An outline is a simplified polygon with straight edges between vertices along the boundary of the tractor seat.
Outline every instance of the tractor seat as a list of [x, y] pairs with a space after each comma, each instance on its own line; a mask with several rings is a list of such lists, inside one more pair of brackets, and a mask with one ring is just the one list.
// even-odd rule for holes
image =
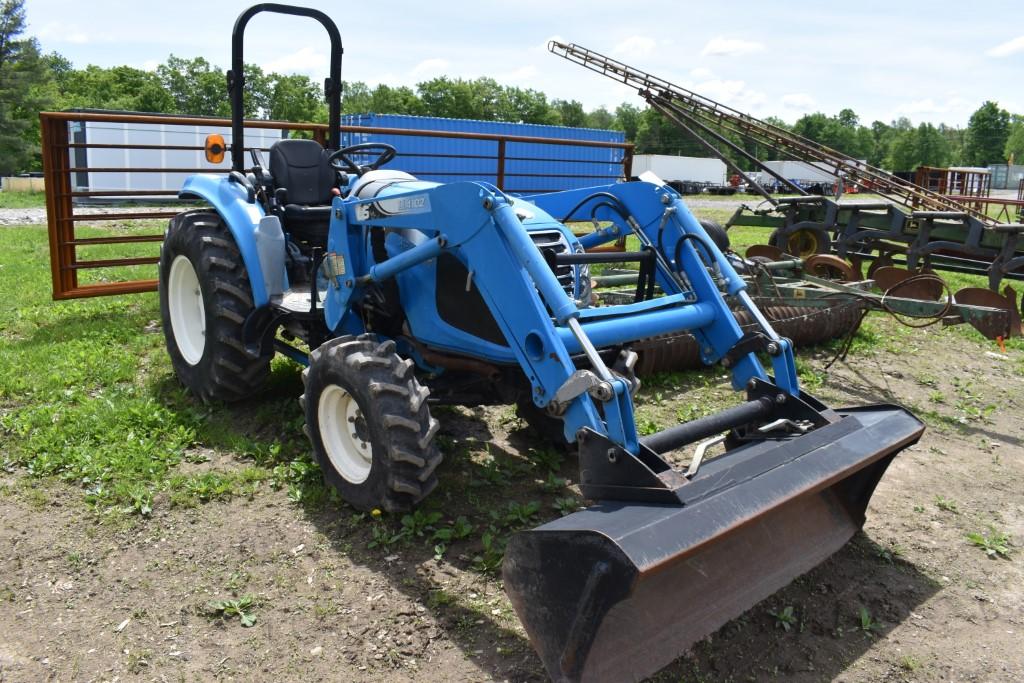
[[269, 170], [277, 187], [287, 189], [286, 203], [283, 208], [285, 229], [299, 240], [320, 243], [325, 242], [328, 234], [331, 209], [332, 189], [336, 184], [336, 172], [327, 161], [327, 154], [317, 141], [302, 139], [285, 139], [274, 143], [270, 149]]

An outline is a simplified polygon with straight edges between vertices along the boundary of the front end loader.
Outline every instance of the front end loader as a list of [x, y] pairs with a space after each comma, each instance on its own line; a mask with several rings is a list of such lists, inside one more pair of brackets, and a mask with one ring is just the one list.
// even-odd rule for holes
[[[747, 294], [743, 279], [672, 188], [658, 182], [634, 182], [528, 197], [513, 197], [484, 182], [430, 183], [384, 167], [396, 154], [393, 147], [371, 143], [340, 149], [331, 130], [325, 147], [307, 139], [275, 143], [267, 168], [255, 152], [247, 168], [242, 137], [242, 35], [249, 18], [264, 11], [311, 16], [327, 28], [336, 60], [326, 89], [332, 112], [338, 112], [341, 42], [331, 20], [317, 10], [258, 4], [236, 22], [230, 87], [234, 121], [231, 173], [191, 176], [180, 194], [204, 200], [213, 208], [187, 212], [172, 220], [161, 253], [160, 297], [169, 352], [179, 379], [203, 400], [241, 400], [259, 391], [275, 352], [305, 364], [303, 406], [311, 446], [327, 480], [357, 509], [408, 510], [437, 486], [434, 404], [518, 404], [523, 415], [560, 440], [578, 446], [580, 487], [591, 507], [511, 537], [502, 569], [506, 590], [550, 676], [557, 681], [634, 681], [657, 670], [701, 638], [837, 551], [861, 527], [872, 490], [895, 455], [921, 437], [923, 425], [904, 409], [886, 405], [834, 410], [800, 390], [791, 343], [775, 332]], [[695, 335], [703, 362], [725, 367], [747, 400], [719, 413], [640, 438], [634, 418], [634, 341], [685, 331]], [[595, 306], [589, 270], [607, 261], [635, 263], [639, 278], [633, 302]], [[586, 250], [629, 235], [640, 248], [613, 254]], [[730, 301], [747, 311], [757, 327], [744, 333], [730, 308]], [[595, 231], [578, 238], [565, 222], [593, 218]]]

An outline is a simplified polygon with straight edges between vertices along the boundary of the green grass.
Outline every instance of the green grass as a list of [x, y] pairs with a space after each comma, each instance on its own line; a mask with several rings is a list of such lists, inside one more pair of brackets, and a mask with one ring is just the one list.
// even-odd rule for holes
[[[44, 226], [3, 228], [0, 232], [0, 375], [0, 468], [25, 475], [7, 486], [35, 504], [46, 505], [48, 483], [59, 480], [79, 489], [83, 501], [101, 514], [147, 516], [166, 506], [189, 507], [240, 496], [250, 497], [267, 488], [283, 489], [296, 504], [318, 506], [335, 499], [309, 455], [308, 442], [301, 431], [303, 417], [295, 399], [302, 390], [295, 365], [282, 358], [275, 359], [268, 392], [256, 400], [236, 406], [206, 406], [189, 397], [175, 381], [165, 350], [155, 293], [54, 302], [50, 297], [49, 253]], [[638, 423], [648, 431], [694, 418], [737, 402], [740, 395], [718, 390], [722, 373], [718, 368], [647, 378], [638, 401]], [[462, 474], [457, 453], [448, 476], [466, 485], [468, 506], [476, 508], [480, 488], [527, 478], [537, 479], [537, 494], [546, 496], [540, 507], [556, 514], [572, 504], [551, 502], [564, 495], [564, 477], [572, 467], [553, 452], [538, 451], [528, 460], [496, 454]], [[914, 332], [872, 316], [855, 336], [852, 354], [870, 354], [877, 349], [899, 351], [913, 342]], [[152, 234], [163, 226], [153, 221], [79, 228], [79, 235]], [[154, 251], [155, 245], [101, 245], [91, 257], [107, 258]], [[154, 266], [130, 270], [110, 268], [94, 275], [98, 280], [154, 276]], [[983, 411], [966, 385], [945, 400], [959, 408]], [[730, 231], [734, 243], [759, 241], [764, 232], [753, 227]], [[481, 567], [489, 567], [502, 548], [499, 534], [481, 554]], [[661, 400], [688, 391], [703, 392], [700, 401]], [[806, 368], [800, 377], [812, 390], [823, 380]], [[518, 518], [533, 516], [538, 510], [525, 507], [503, 512]], [[980, 282], [980, 278], [954, 275], [954, 288]], [[971, 329], [961, 325], [956, 332], [991, 345]], [[1024, 351], [1024, 340], [1013, 339], [1007, 345]], [[505, 521], [492, 523], [504, 533]]]
[[[100, 512], [150, 515], [156, 499], [183, 506], [254, 493], [262, 484], [288, 488], [292, 499], [303, 501], [327, 499], [318, 471], [308, 459], [301, 431], [301, 414], [294, 398], [299, 392], [294, 367], [283, 358], [275, 361], [271, 380], [280, 390], [254, 404], [231, 407], [201, 405], [185, 394], [173, 377], [158, 324], [159, 312], [156, 294], [105, 297], [59, 302], [51, 301], [46, 232], [43, 227], [11, 227], [0, 232], [0, 342], [0, 464], [6, 471], [19, 470], [29, 475], [27, 486], [56, 479], [81, 488], [83, 499]], [[203, 462], [209, 450], [219, 455], [216, 465]], [[98, 230], [81, 229], [83, 235], [101, 234]], [[153, 226], [137, 226], [133, 231], [151, 231]]]
[[41, 192], [35, 192], [13, 191], [6, 190], [0, 192], [0, 209], [7, 208], [12, 208], [16, 209], [25, 208], [41, 208], [45, 207], [45, 193]]

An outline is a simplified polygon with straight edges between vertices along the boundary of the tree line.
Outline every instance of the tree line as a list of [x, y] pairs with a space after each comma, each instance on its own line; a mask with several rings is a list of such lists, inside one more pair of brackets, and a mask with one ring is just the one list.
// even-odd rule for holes
[[[153, 71], [125, 65], [106, 68], [91, 65], [77, 67], [59, 53], [42, 54], [35, 38], [25, 36], [25, 0], [2, 0], [0, 7], [0, 175], [40, 169], [39, 112], [44, 110], [97, 109], [191, 115], [229, 116], [225, 71], [201, 57], [187, 58], [171, 55]], [[491, 78], [463, 79], [442, 76], [408, 87], [347, 82], [343, 84], [343, 113], [401, 114], [612, 129], [622, 131], [639, 153], [707, 156], [707, 150], [652, 109], [624, 103], [610, 111], [603, 107], [587, 111], [579, 101], [552, 98], [537, 90], [503, 85]], [[906, 118], [863, 125], [855, 112], [847, 108], [834, 115], [815, 113], [802, 116], [792, 125], [771, 116], [769, 122], [876, 166], [896, 171], [912, 170], [919, 165], [940, 166], [1024, 162], [1024, 115], [1011, 114], [989, 100], [972, 114], [966, 128], [912, 122]], [[321, 85], [304, 75], [267, 73], [255, 65], [245, 65], [246, 117], [287, 121], [326, 123], [328, 116]], [[742, 140], [728, 131], [718, 131], [759, 159], [779, 158], [776, 152]], [[749, 168], [749, 162], [736, 158], [741, 167]]]

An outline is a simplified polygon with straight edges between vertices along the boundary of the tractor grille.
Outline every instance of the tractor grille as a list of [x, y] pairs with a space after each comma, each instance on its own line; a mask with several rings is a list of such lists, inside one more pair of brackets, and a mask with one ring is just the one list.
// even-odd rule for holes
[[[541, 251], [550, 250], [557, 254], [568, 253], [570, 248], [569, 244], [564, 234], [556, 230], [547, 230], [543, 231], [529, 231], [530, 236], [534, 243]], [[573, 299], [577, 299], [576, 286], [576, 275], [575, 271], [579, 266], [564, 265], [556, 267], [555, 274], [557, 279], [568, 296]], [[583, 268], [589, 272], [588, 267]]]

